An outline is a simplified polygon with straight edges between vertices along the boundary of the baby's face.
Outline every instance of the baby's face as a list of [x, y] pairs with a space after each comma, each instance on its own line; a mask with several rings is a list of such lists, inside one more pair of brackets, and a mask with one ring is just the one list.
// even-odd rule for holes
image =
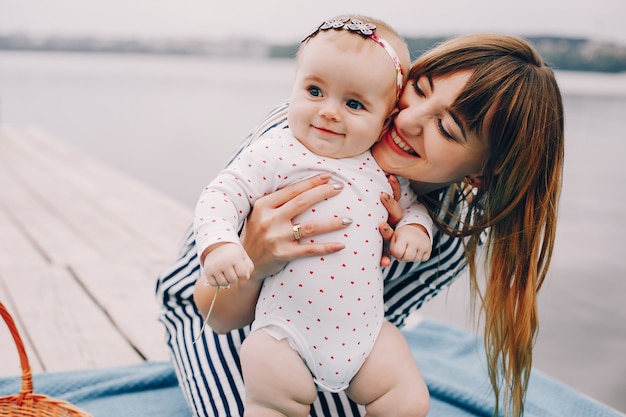
[[[369, 149], [380, 137], [386, 121], [395, 108], [396, 86], [396, 77], [394, 65], [385, 51], [370, 39], [357, 49], [350, 38], [358, 35], [333, 31], [319, 33], [308, 41], [299, 58], [289, 109], [289, 126], [295, 137], [314, 153], [333, 158], [340, 158], [358, 155]], [[347, 37], [348, 45], [331, 37]]]

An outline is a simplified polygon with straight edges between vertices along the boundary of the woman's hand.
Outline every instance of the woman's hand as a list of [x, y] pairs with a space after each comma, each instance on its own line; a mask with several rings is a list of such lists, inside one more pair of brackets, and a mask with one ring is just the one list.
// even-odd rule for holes
[[381, 193], [381, 201], [389, 213], [388, 220], [380, 224], [379, 230], [385, 242], [383, 254], [381, 261], [381, 266], [386, 267], [390, 265], [391, 261], [389, 250], [389, 243], [394, 234], [394, 227], [401, 219], [403, 214], [403, 210], [398, 201], [400, 197], [400, 184], [395, 176], [389, 175], [388, 181], [392, 188], [393, 192], [393, 199], [388, 193]]
[[[331, 174], [322, 174], [288, 186], [257, 200], [246, 222], [241, 235], [241, 243], [254, 264], [254, 270], [249, 279], [241, 279], [224, 289], [215, 297], [216, 287], [204, 284], [204, 279], [197, 279], [194, 292], [194, 300], [203, 318], [211, 311], [208, 323], [215, 332], [222, 333], [250, 324], [254, 320], [255, 306], [264, 278], [281, 270], [288, 261], [300, 257], [326, 254], [336, 252], [343, 249], [344, 245], [337, 242], [300, 244], [295, 238], [292, 219], [317, 203], [340, 193], [344, 185], [330, 182]], [[344, 228], [351, 224], [351, 219], [334, 218], [307, 222], [301, 224], [302, 237], [309, 237]]]
[[[248, 254], [255, 266], [251, 279], [259, 280], [281, 270], [287, 262], [300, 257], [328, 254], [342, 250], [344, 245], [337, 242], [315, 243], [300, 243], [294, 237], [293, 224], [292, 219], [305, 211], [315, 204], [340, 193], [343, 188], [343, 184], [330, 182], [331, 174], [321, 174], [316, 176], [290, 185], [257, 200], [247, 220], [241, 235], [241, 241]], [[309, 237], [319, 235], [344, 228], [351, 224], [353, 220], [346, 218], [332, 218], [324, 220], [310, 221], [301, 224], [302, 237]]]

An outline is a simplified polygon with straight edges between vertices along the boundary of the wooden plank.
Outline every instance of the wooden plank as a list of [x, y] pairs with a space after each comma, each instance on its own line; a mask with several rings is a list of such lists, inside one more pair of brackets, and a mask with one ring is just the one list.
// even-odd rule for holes
[[[4, 321], [0, 320], [0, 359], [0, 376], [14, 376], [21, 375], [22, 371], [20, 364], [20, 360], [15, 341]], [[4, 276], [0, 272], [0, 299], [13, 319], [18, 330], [20, 338], [24, 345], [31, 372], [41, 372], [43, 368], [39, 359], [34, 353], [35, 351], [29, 339], [25, 335], [24, 327], [20, 320], [13, 302], [5, 288], [4, 281]]]
[[0, 239], [0, 272], [3, 268], [20, 265], [35, 265], [42, 266], [46, 264], [47, 260], [34, 242], [30, 240], [29, 236], [20, 229], [13, 220], [9, 218], [4, 207], [0, 204], [0, 228], [2, 235]]
[[[191, 220], [191, 210], [170, 198], [89, 157], [36, 129], [1, 129], [0, 134], [0, 273], [0, 299], [10, 304], [15, 321], [19, 323], [34, 372], [126, 365], [144, 360], [164, 360], [168, 358], [162, 326], [158, 322], [154, 288], [157, 275], [175, 257], [178, 244]], [[16, 354], [13, 358], [6, 354], [0, 360], [0, 375], [20, 373]], [[0, 338], [3, 349], [12, 340], [8, 334]]]
[[163, 327], [157, 320], [158, 307], [155, 296], [155, 287], [156, 275], [138, 265], [108, 263], [100, 265], [79, 265], [73, 268], [76, 274], [89, 292], [108, 313], [111, 319], [133, 346], [148, 360], [164, 360], [169, 359], [165, 344]]
[[51, 266], [44, 268], [15, 268], [3, 274], [6, 289], [14, 303], [14, 307], [24, 327], [23, 337], [28, 337], [32, 342], [35, 352], [42, 364], [45, 371], [54, 371], [103, 367], [138, 363], [143, 360], [113, 324], [105, 313], [83, 289], [66, 269], [56, 266]]
[[[76, 238], [84, 244], [97, 250], [103, 258], [135, 258], [139, 256], [149, 256], [156, 249], [145, 242], [136, 239], [132, 232], [127, 229], [116, 217], [110, 215], [79, 189], [74, 188], [71, 183], [58, 175], [61, 166], [53, 166], [44, 163], [35, 156], [20, 158], [19, 152], [14, 149], [9, 149], [10, 158], [5, 169], [10, 171], [11, 176], [15, 181], [23, 194], [30, 196], [31, 204], [36, 202], [43, 206], [43, 210], [53, 216], [68, 229], [72, 231]], [[81, 177], [80, 172], [74, 172], [73, 177]]]
[[191, 209], [171, 198], [113, 169], [36, 129], [30, 129], [19, 134], [19, 141], [11, 145], [37, 157], [37, 166], [48, 166], [58, 181], [88, 199], [103, 212], [103, 217], [109, 216], [130, 231], [136, 239], [143, 242], [162, 254], [170, 254], [174, 252], [178, 241], [171, 236], [181, 237], [191, 220]]
[[79, 236], [77, 231], [68, 227], [67, 223], [54, 212], [49, 210], [47, 205], [30, 192], [29, 187], [20, 184], [8, 169], [9, 165], [5, 153], [0, 151], [0, 205], [10, 218], [16, 223], [16, 227], [23, 231], [31, 242], [35, 242], [46, 258], [55, 263], [65, 264], [73, 260], [86, 262], [101, 258], [94, 247]]
[[[7, 216], [0, 206], [0, 229], [2, 233], [0, 240], [0, 300], [5, 306], [14, 320], [25, 348], [32, 372], [40, 372], [43, 368], [38, 358], [34, 354], [34, 350], [28, 338], [24, 336], [23, 326], [16, 314], [17, 311], [5, 287], [5, 279], [10, 279], [10, 274], [4, 272], [20, 265], [30, 265], [44, 268], [47, 262], [40, 252], [33, 244], [15, 225]], [[14, 340], [7, 327], [0, 322], [0, 369], [0, 375], [21, 375], [20, 361]]]

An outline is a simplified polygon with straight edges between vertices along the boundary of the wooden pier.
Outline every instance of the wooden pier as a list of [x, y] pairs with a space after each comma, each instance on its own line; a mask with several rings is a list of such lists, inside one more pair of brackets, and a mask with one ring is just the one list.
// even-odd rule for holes
[[[167, 360], [162, 327], [157, 320], [157, 307], [154, 290], [157, 275], [175, 256], [178, 243], [191, 219], [191, 209], [169, 197], [105, 165], [35, 128], [12, 129], [4, 127], [0, 131], [0, 298], [15, 320], [25, 345], [33, 372], [71, 370], [126, 365], [148, 360]], [[0, 321], [0, 376], [19, 375], [21, 371], [15, 345], [6, 326]]]

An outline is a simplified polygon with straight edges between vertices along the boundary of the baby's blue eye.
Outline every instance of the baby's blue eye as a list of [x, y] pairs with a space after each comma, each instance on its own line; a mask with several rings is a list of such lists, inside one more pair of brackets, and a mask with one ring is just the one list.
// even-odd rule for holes
[[312, 86], [308, 88], [308, 90], [311, 96], [318, 97], [322, 96], [321, 91], [318, 87]]
[[357, 110], [364, 109], [364, 108], [363, 104], [356, 100], [348, 100], [347, 105], [350, 108], [354, 110]]

